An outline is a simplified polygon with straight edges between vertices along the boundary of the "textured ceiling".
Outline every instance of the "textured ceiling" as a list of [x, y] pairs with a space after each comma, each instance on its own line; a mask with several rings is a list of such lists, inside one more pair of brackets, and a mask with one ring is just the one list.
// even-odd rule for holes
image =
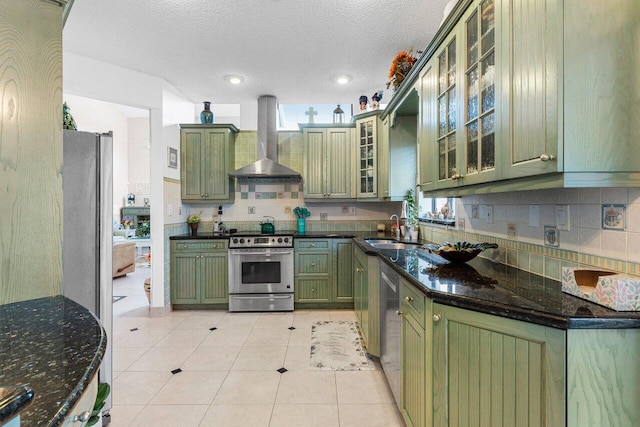
[[[359, 94], [370, 96], [379, 89], [385, 89], [384, 103], [390, 99], [392, 91], [385, 88], [389, 66], [395, 55], [402, 50], [423, 50], [439, 27], [447, 0], [225, 0], [76, 0], [64, 28], [64, 50], [163, 78], [183, 93], [195, 104], [208, 99], [216, 103], [235, 103], [255, 101], [260, 94], [274, 94], [281, 103], [299, 104], [312, 103], [356, 103]], [[242, 85], [234, 86], [223, 80], [226, 74], [238, 74], [246, 78]], [[349, 84], [341, 86], [334, 82], [334, 77], [341, 74], [353, 76]]]

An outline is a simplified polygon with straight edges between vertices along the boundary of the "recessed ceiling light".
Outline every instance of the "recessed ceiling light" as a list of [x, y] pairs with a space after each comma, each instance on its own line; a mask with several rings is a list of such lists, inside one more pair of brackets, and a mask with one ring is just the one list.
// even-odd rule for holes
[[244, 79], [242, 76], [236, 75], [227, 75], [225, 76], [225, 80], [226, 80], [232, 84], [236, 85], [241, 83], [245, 80]]
[[351, 79], [351, 77], [346, 75], [336, 76], [335, 81], [339, 84], [347, 84]]

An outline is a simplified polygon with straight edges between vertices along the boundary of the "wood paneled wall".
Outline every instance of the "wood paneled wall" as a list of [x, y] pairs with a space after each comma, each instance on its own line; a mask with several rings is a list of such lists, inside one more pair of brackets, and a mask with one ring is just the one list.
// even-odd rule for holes
[[60, 294], [62, 268], [62, 7], [56, 3], [42, 0], [0, 0], [0, 304]]

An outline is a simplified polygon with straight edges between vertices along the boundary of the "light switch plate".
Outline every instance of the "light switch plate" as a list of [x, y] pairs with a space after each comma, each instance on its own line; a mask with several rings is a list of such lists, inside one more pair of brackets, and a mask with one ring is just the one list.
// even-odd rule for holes
[[493, 223], [493, 209], [492, 205], [480, 205], [479, 208], [479, 219], [483, 220], [488, 223]]
[[556, 229], [562, 231], [570, 231], [570, 210], [569, 205], [556, 205]]

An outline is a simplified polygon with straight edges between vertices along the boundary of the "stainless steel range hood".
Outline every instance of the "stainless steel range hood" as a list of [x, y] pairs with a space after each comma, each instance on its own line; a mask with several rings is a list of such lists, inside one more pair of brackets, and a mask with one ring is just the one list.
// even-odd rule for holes
[[258, 160], [255, 162], [229, 173], [229, 176], [237, 178], [259, 178], [282, 177], [295, 177], [300, 178], [300, 173], [277, 162], [277, 133], [276, 129], [277, 105], [277, 101], [275, 97], [270, 95], [263, 95], [258, 98]]

